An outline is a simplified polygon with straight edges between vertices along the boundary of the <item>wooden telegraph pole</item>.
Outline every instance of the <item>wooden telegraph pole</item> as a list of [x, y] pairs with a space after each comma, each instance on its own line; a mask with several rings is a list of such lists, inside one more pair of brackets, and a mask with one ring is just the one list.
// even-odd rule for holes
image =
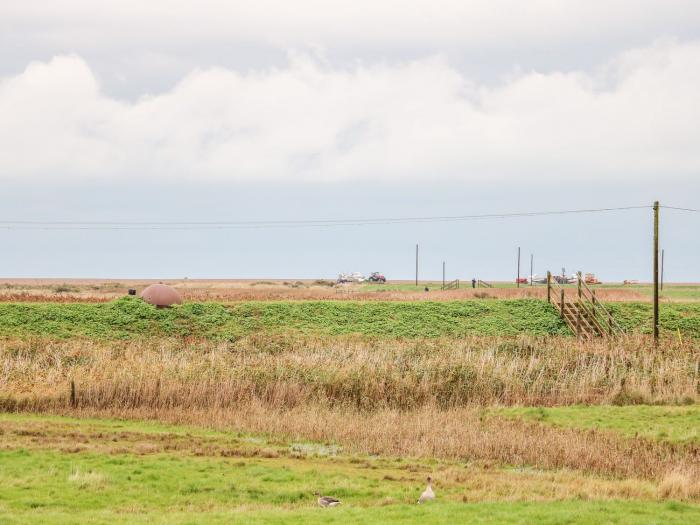
[[417, 288], [418, 284], [418, 262], [419, 246], [420, 245], [416, 244], [415, 257], [415, 285]]
[[653, 288], [653, 334], [655, 342], [658, 342], [659, 336], [659, 201], [655, 201], [653, 207], [654, 216], [653, 249], [653, 274], [654, 283]]
[[517, 270], [516, 287], [519, 288], [520, 282], [520, 255], [521, 251], [519, 246], [518, 248], [518, 255], [517, 266]]

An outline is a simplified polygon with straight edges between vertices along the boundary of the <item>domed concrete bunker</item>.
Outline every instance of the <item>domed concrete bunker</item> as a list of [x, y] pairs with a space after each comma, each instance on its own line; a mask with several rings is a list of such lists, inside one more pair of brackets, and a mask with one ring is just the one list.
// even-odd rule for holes
[[143, 300], [159, 308], [163, 308], [182, 303], [182, 299], [179, 293], [173, 287], [160, 283], [150, 285], [143, 290], [140, 295]]

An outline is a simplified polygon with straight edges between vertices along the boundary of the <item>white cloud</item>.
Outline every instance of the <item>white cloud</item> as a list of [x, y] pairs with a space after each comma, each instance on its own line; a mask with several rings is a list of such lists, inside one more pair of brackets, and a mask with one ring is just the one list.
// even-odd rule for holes
[[472, 82], [439, 57], [397, 64], [357, 65], [348, 69], [337, 69], [305, 56], [293, 56], [285, 68], [266, 69], [244, 74], [224, 69], [195, 70], [170, 91], [128, 103], [105, 96], [89, 66], [78, 56], [58, 56], [46, 63], [33, 63], [21, 74], [0, 80], [0, 178], [54, 178], [147, 177], [243, 180], [307, 179], [320, 181], [368, 178], [459, 178], [465, 180], [533, 178], [557, 181], [608, 178], [633, 181], [654, 174], [683, 178], [700, 174], [700, 96], [700, 43], [665, 42], [625, 53], [592, 74], [577, 72], [521, 74], [494, 88]]

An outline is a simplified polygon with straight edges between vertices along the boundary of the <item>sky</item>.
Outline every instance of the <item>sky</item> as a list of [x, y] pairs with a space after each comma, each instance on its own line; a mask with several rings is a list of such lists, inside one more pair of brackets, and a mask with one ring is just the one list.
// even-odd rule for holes
[[[420, 277], [438, 278], [445, 260], [448, 278], [502, 280], [514, 278], [518, 246], [523, 254], [522, 273], [528, 273], [531, 252], [535, 271], [595, 272], [602, 280], [651, 279], [651, 204], [700, 209], [700, 3], [686, 0], [534, 1], [279, 1], [117, 2], [0, 0], [0, 180], [2, 190], [0, 277], [203, 278], [330, 278], [342, 271], [380, 271], [392, 280], [413, 278], [415, 244], [420, 244]], [[125, 229], [127, 222], [220, 222], [451, 216], [620, 207], [648, 207], [586, 214], [356, 226], [189, 229]], [[700, 281], [699, 213], [662, 209], [661, 237], [668, 281]], [[81, 222], [70, 229], [29, 227], [21, 222]], [[91, 229], [94, 222], [120, 223], [120, 228]]]

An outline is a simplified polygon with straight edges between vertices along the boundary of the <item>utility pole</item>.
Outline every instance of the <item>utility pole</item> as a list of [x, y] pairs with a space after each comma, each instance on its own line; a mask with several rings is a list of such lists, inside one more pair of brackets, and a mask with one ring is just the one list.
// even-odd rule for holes
[[653, 206], [654, 218], [653, 247], [653, 274], [654, 272], [653, 279], [654, 283], [653, 288], [653, 331], [654, 341], [658, 343], [659, 335], [659, 201], [655, 201]]
[[661, 271], [660, 282], [660, 290], [663, 291], [664, 279], [664, 259], [665, 251], [663, 248], [661, 251], [661, 268], [660, 273]]
[[521, 251], [519, 246], [518, 248], [518, 255], [517, 266], [517, 270], [516, 287], [519, 288], [520, 284], [520, 253]]
[[533, 286], [533, 268], [534, 254], [531, 254], [530, 261], [530, 286]]
[[415, 259], [415, 285], [417, 288], [418, 284], [418, 262], [419, 246], [420, 245], [416, 244]]
[[445, 287], [445, 261], [443, 261], [442, 264], [442, 288], [444, 291]]

